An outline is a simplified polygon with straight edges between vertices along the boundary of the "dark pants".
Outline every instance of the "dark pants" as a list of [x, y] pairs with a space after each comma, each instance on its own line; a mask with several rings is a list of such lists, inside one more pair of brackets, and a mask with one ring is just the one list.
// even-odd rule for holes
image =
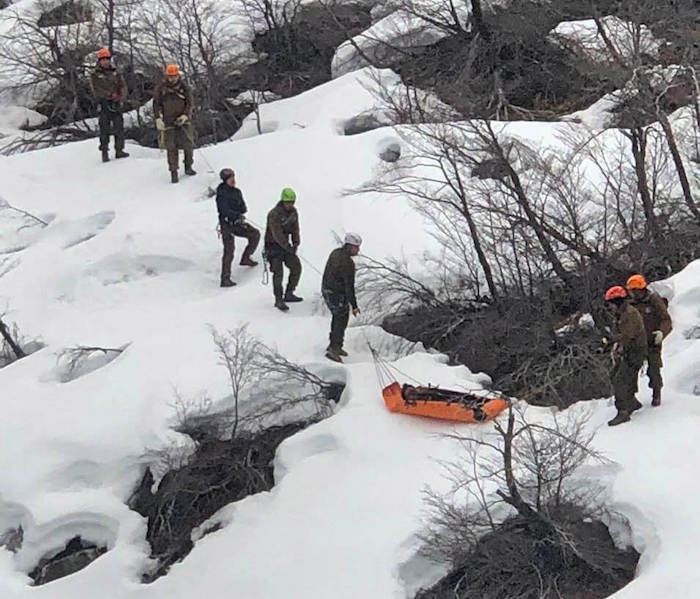
[[241, 237], [247, 239], [248, 243], [243, 253], [241, 260], [243, 261], [250, 258], [258, 246], [260, 238], [260, 231], [246, 222], [239, 222], [232, 225], [223, 225], [221, 228], [221, 235], [223, 246], [223, 250], [221, 276], [222, 281], [231, 279], [231, 266], [234, 255], [235, 247], [235, 237]]
[[335, 350], [343, 349], [345, 332], [349, 323], [350, 307], [347, 299], [343, 294], [338, 294], [328, 290], [323, 290], [322, 293], [325, 303], [332, 315], [330, 335], [329, 334], [330, 347]]
[[645, 357], [632, 354], [626, 354], [618, 359], [613, 368], [611, 375], [611, 380], [614, 392], [615, 400], [615, 406], [618, 411], [624, 411], [631, 412], [635, 404], [636, 396], [638, 389], [638, 377]]
[[274, 296], [276, 300], [282, 300], [285, 293], [283, 289], [283, 267], [286, 266], [289, 270], [289, 276], [286, 291], [286, 293], [292, 293], [295, 291], [300, 279], [302, 270], [301, 262], [296, 254], [291, 252], [285, 251], [282, 247], [276, 244], [267, 244], [265, 248], [266, 257], [269, 263], [272, 274]]
[[167, 153], [167, 159], [170, 172], [177, 172], [179, 169], [179, 158], [178, 149], [184, 150], [184, 164], [185, 168], [189, 168], [193, 167], [194, 143], [192, 124], [187, 124], [180, 127], [173, 126], [164, 131], [164, 142]]
[[115, 150], [120, 151], [124, 149], [125, 144], [123, 118], [121, 110], [118, 106], [111, 103], [102, 103], [98, 120], [100, 136], [100, 142], [99, 149], [102, 151], [109, 151], [110, 137], [113, 133], [115, 140]]
[[658, 390], [660, 391], [663, 386], [663, 381], [661, 373], [661, 368], [663, 367], [662, 356], [662, 347], [655, 345], [649, 345], [647, 358], [648, 362], [647, 371], [647, 376], [649, 381], [648, 386], [653, 390]]

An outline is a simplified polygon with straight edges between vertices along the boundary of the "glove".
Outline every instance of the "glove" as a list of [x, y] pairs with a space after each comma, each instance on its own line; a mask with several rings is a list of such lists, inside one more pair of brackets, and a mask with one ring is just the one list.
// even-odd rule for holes
[[156, 127], [158, 131], [164, 131], [166, 127], [165, 128], [165, 124], [162, 118], [161, 119], [160, 117], [156, 119]]
[[187, 115], [183, 114], [178, 117], [175, 121], [176, 126], [181, 127], [188, 123], [189, 122], [189, 118]]
[[361, 312], [359, 308], [357, 307], [356, 307], [352, 309], [352, 313], [354, 317], [358, 317], [359, 316]]
[[662, 344], [664, 337], [663, 332], [659, 330], [656, 330], [652, 332], [653, 342], [654, 340], [654, 345], [659, 346]]

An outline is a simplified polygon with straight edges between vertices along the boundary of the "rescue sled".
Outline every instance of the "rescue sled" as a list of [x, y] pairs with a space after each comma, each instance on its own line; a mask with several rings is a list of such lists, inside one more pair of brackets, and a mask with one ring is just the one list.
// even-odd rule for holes
[[387, 408], [392, 412], [467, 423], [483, 423], [494, 419], [508, 407], [508, 401], [500, 397], [485, 397], [466, 392], [441, 389], [436, 387], [415, 386], [407, 384], [401, 386], [398, 382], [394, 382], [383, 389], [382, 394]]

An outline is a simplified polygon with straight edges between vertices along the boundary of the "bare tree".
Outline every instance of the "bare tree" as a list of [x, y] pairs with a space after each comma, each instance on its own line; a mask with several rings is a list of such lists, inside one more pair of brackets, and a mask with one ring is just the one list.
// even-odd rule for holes
[[[51, 105], [49, 121], [63, 123], [72, 121], [87, 115], [83, 100], [88, 96], [85, 75], [85, 58], [97, 47], [100, 33], [88, 14], [83, 17], [84, 21], [74, 22], [67, 25], [55, 20], [43, 25], [34, 12], [10, 8], [6, 17], [6, 27], [0, 38], [0, 57], [3, 67], [0, 73], [7, 79], [15, 82], [11, 89], [16, 92], [33, 94], [40, 104]], [[38, 2], [39, 14], [51, 12], [52, 4], [45, 0]]]
[[219, 363], [227, 369], [232, 393], [234, 414], [230, 437], [235, 438], [239, 423], [239, 404], [244, 394], [250, 390], [255, 384], [260, 382], [262, 374], [256, 366], [258, 362], [262, 349], [261, 343], [248, 333], [248, 325], [243, 325], [224, 334], [219, 333], [213, 329], [212, 334], [219, 359]]

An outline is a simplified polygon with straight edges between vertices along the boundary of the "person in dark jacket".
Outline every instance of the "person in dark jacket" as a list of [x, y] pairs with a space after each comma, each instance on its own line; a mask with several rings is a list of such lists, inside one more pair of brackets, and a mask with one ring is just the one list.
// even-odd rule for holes
[[173, 63], [166, 67], [164, 83], [156, 87], [153, 98], [153, 110], [157, 129], [164, 139], [164, 145], [167, 151], [167, 157], [172, 183], [178, 183], [179, 159], [178, 150], [182, 148], [184, 155], [185, 174], [190, 176], [197, 175], [193, 168], [194, 152], [194, 133], [191, 121], [193, 114], [193, 100], [189, 87], [181, 77], [179, 67]]
[[246, 238], [248, 243], [243, 253], [240, 265], [253, 267], [259, 264], [251, 258], [260, 240], [260, 231], [246, 221], [245, 216], [247, 209], [242, 193], [236, 185], [235, 172], [228, 167], [220, 172], [221, 183], [217, 189], [216, 198], [219, 220], [220, 232], [223, 244], [223, 251], [221, 275], [221, 287], [231, 287], [235, 285], [231, 278], [231, 265], [234, 254], [236, 236]]
[[100, 148], [103, 163], [110, 161], [109, 152], [110, 134], [113, 133], [117, 160], [130, 156], [124, 150], [125, 141], [123, 119], [123, 106], [126, 101], [128, 93], [127, 87], [124, 77], [112, 64], [110, 49], [104, 48], [97, 52], [97, 65], [90, 77], [90, 86], [93, 96], [98, 103], [100, 111], [98, 121], [100, 136]]
[[350, 309], [356, 318], [360, 313], [357, 303], [355, 288], [355, 265], [352, 258], [359, 253], [362, 240], [358, 234], [348, 233], [345, 237], [343, 246], [332, 251], [328, 259], [324, 270], [322, 282], [322, 294], [325, 302], [332, 315], [331, 328], [329, 338], [330, 342], [325, 357], [336, 362], [342, 362], [342, 358], [348, 355], [343, 348], [345, 332], [349, 321]]
[[[297, 250], [300, 244], [300, 234], [298, 213], [295, 207], [297, 197], [295, 192], [289, 188], [282, 189], [280, 201], [268, 214], [265, 236], [265, 257], [268, 261], [273, 275], [273, 288], [275, 299], [275, 307], [282, 311], [289, 311], [288, 303], [301, 302], [303, 298], [296, 296], [294, 292], [300, 280], [302, 269]], [[283, 292], [283, 269], [285, 265], [289, 270], [289, 275], [286, 291]]]
[[639, 273], [628, 278], [627, 285], [631, 303], [641, 313], [647, 335], [647, 376], [649, 380], [649, 386], [652, 390], [652, 406], [657, 407], [661, 405], [661, 391], [663, 384], [661, 369], [663, 365], [662, 358], [662, 345], [664, 340], [670, 333], [672, 329], [672, 321], [665, 302], [660, 296], [649, 289], [645, 277]]
[[614, 339], [612, 356], [613, 360], [613, 368], [611, 374], [611, 381], [614, 391], [617, 414], [608, 424], [615, 426], [629, 421], [633, 412], [641, 408], [642, 404], [635, 398], [638, 388], [638, 380], [639, 372], [647, 356], [647, 337], [642, 316], [632, 305], [627, 290], [620, 286], [614, 286], [607, 291], [605, 297], [608, 306], [616, 317], [617, 325], [617, 334]]

